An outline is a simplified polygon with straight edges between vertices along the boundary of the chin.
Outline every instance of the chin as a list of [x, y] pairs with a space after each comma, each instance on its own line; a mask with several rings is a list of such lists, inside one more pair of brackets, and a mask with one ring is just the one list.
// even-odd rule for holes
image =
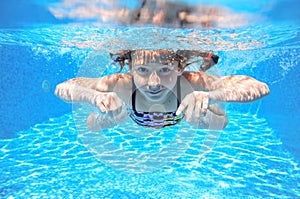
[[162, 103], [162, 99], [160, 98], [147, 97], [147, 99], [149, 102], [158, 103]]
[[161, 93], [158, 95], [145, 93], [144, 95], [147, 100], [151, 102], [158, 103], [163, 103], [167, 95], [166, 93]]

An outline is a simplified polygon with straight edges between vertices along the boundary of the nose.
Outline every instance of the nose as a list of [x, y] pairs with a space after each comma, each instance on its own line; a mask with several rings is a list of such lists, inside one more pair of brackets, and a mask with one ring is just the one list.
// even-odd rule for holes
[[155, 70], [150, 74], [148, 81], [149, 88], [151, 87], [160, 86], [160, 79]]

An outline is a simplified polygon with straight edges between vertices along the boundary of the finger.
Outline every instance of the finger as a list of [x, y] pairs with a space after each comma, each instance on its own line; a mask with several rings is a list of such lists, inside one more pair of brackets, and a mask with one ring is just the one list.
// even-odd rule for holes
[[107, 112], [106, 108], [102, 102], [100, 102], [96, 104], [97, 108], [102, 112], [104, 113]]
[[202, 104], [202, 114], [204, 114], [205, 115], [207, 111], [208, 107], [209, 100], [208, 97], [204, 97]]
[[202, 102], [200, 101], [196, 103], [195, 110], [195, 116], [197, 120], [200, 118], [200, 114], [202, 106]]
[[106, 100], [102, 102], [103, 108], [104, 106], [104, 111], [102, 112], [108, 113], [106, 112], [110, 111], [110, 103]]
[[124, 119], [125, 121], [125, 119], [127, 115], [127, 111], [123, 110], [119, 113], [119, 114], [114, 117], [114, 118], [117, 123], [121, 123]]
[[122, 101], [118, 98], [114, 98], [113, 101], [113, 105], [112, 110], [116, 110], [114, 111], [119, 112], [121, 110], [122, 106]]
[[117, 109], [113, 110], [113, 114], [115, 115], [119, 115], [121, 113], [122, 109], [122, 107], [118, 107]]
[[123, 111], [122, 106], [118, 107], [116, 109], [112, 110], [112, 114], [115, 116], [117, 116], [121, 113], [122, 109]]
[[108, 110], [109, 111], [114, 111], [118, 109], [119, 109], [122, 104], [121, 100], [118, 98], [119, 97], [113, 94], [111, 94], [107, 96], [104, 102], [104, 104]]
[[219, 116], [226, 116], [226, 114], [224, 110], [220, 108], [217, 104], [213, 104], [209, 105], [208, 109], [213, 113]]
[[176, 115], [180, 115], [186, 107], [187, 105], [187, 103], [185, 101], [184, 99], [178, 108], [176, 112]]
[[191, 102], [187, 107], [185, 114], [186, 114], [186, 120], [189, 122], [190, 121], [195, 107], [195, 103], [193, 102]]
[[88, 117], [86, 121], [87, 127], [91, 130], [95, 130], [96, 128], [94, 127], [96, 127], [95, 123], [98, 116], [99, 115], [95, 112], [91, 113]]
[[117, 103], [115, 99], [112, 99], [108, 102], [110, 102], [109, 105], [109, 111], [116, 111], [117, 107], [118, 109]]

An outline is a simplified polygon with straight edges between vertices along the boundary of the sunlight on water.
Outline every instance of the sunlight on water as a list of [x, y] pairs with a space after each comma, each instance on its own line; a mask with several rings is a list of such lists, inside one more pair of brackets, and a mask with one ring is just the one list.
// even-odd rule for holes
[[40, 47], [42, 51], [44, 47], [52, 48], [57, 47], [65, 49], [76, 47], [81, 49], [108, 50], [113, 51], [123, 49], [157, 49], [161, 48], [176, 49], [180, 46], [181, 49], [195, 49], [221, 51], [244, 50], [251, 50], [264, 48], [285, 42], [290, 47], [299, 48], [299, 41], [289, 42], [299, 37], [298, 33], [299, 29], [292, 26], [256, 26], [244, 27], [236, 29], [225, 29], [221, 30], [215, 29], [208, 30], [198, 29], [174, 29], [162, 28], [122, 27], [91, 26], [69, 25], [67, 26], [57, 25], [50, 28], [45, 28], [41, 27], [9, 31], [7, 30], [0, 30], [0, 44], [17, 44], [27, 46], [31, 46], [35, 48]]
[[[289, 152], [284, 149], [282, 143], [276, 136], [265, 120], [251, 116], [230, 112], [231, 119], [228, 126], [221, 134], [213, 150], [202, 156], [200, 151], [203, 140], [208, 132], [199, 130], [195, 132], [195, 136], [184, 153], [167, 163], [162, 159], [163, 166], [156, 171], [149, 173], [134, 174], [127, 171], [119, 172], [125, 168], [131, 168], [131, 164], [122, 165], [119, 169], [112, 164], [105, 164], [85, 148], [78, 136], [72, 114], [68, 114], [58, 118], [53, 118], [44, 123], [38, 124], [26, 131], [19, 132], [17, 138], [9, 140], [0, 140], [0, 146], [1, 160], [1, 197], [17, 196], [32, 197], [45, 193], [49, 196], [67, 196], [71, 197], [101, 196], [110, 198], [127, 195], [134, 198], [142, 196], [146, 198], [160, 197], [167, 198], [176, 196], [186, 198], [197, 198], [201, 197], [218, 198], [225, 196], [242, 197], [257, 195], [263, 197], [273, 197], [278, 198], [284, 195], [292, 197], [300, 194], [297, 184], [300, 178], [298, 165]], [[139, 147], [133, 143], [134, 139], [141, 139], [128, 136], [122, 129], [123, 127], [118, 127], [110, 133], [103, 136], [117, 147], [124, 147], [123, 155], [126, 156], [132, 153], [143, 154], [151, 153], [150, 147], [154, 150], [161, 150], [155, 146], [142, 147], [142, 145], [148, 146], [144, 139]], [[156, 134], [145, 137], [152, 138], [165, 140], [164, 134]], [[124, 123], [124, 128], [131, 129], [132, 123]], [[72, 188], [71, 183], [81, 185]], [[164, 143], [158, 142], [159, 146]]]

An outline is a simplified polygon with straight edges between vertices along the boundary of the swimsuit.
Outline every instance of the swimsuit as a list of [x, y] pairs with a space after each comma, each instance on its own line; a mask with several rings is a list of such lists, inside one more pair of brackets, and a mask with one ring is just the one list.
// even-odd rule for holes
[[[136, 111], [136, 105], [135, 107], [136, 97], [136, 89], [133, 79], [132, 82], [132, 93], [133, 91], [132, 98], [132, 109], [128, 109], [129, 115], [132, 119], [134, 121], [139, 125], [146, 127], [159, 128], [161, 128], [174, 125], [178, 123], [182, 120], [184, 116], [183, 114], [177, 115], [176, 116], [176, 111], [174, 112], [144, 112]], [[178, 76], [177, 83], [177, 108], [179, 107], [180, 103], [178, 99], [181, 99], [180, 82], [180, 80]]]

